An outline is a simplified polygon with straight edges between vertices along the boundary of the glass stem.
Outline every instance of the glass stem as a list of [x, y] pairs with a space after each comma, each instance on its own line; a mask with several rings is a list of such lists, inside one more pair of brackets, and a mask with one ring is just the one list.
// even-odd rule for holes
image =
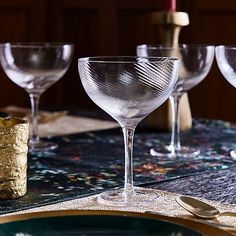
[[181, 96], [179, 95], [172, 95], [174, 96], [170, 96], [171, 109], [172, 113], [172, 126], [171, 141], [170, 146], [172, 154], [176, 154], [176, 150], [180, 150], [181, 149], [180, 138], [180, 126], [179, 121], [180, 123], [179, 116], [179, 104]]
[[38, 113], [39, 103], [40, 95], [36, 94], [30, 94], [30, 98], [32, 114], [32, 135], [31, 140], [34, 144], [35, 143], [39, 141], [38, 132]]
[[128, 128], [124, 127], [123, 129], [122, 127], [124, 137], [125, 153], [125, 177], [124, 192], [126, 195], [134, 193], [133, 180], [133, 144], [134, 134], [135, 128]]

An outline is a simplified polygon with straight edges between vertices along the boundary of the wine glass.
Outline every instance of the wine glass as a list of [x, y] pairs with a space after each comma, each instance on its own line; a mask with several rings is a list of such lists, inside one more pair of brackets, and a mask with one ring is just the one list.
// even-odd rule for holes
[[166, 146], [161, 146], [153, 148], [150, 151], [151, 155], [156, 156], [173, 158], [178, 157], [193, 157], [198, 156], [200, 152], [199, 148], [190, 147], [181, 145], [180, 139], [179, 116], [179, 103], [182, 96], [191, 89], [202, 81], [207, 75], [211, 68], [214, 57], [214, 46], [210, 45], [193, 45], [183, 44], [176, 47], [168, 47], [160, 45], [156, 46], [152, 45], [138, 45], [136, 49], [138, 56], [151, 56], [149, 57], [158, 56], [173, 56], [180, 59], [180, 71], [178, 80], [176, 85], [170, 97], [170, 101], [172, 114], [172, 126], [171, 141], [170, 145]]
[[[217, 64], [221, 72], [224, 77], [232, 86], [236, 88], [236, 45], [218, 45], [220, 46], [216, 46], [215, 51]], [[231, 150], [230, 152], [230, 156], [234, 159], [236, 160], [236, 150]]]
[[122, 128], [124, 137], [125, 151], [125, 179], [124, 188], [99, 194], [98, 202], [102, 204], [117, 206], [140, 205], [154, 201], [157, 197], [155, 191], [151, 191], [134, 188], [133, 183], [133, 165], [132, 160], [133, 156], [133, 143], [134, 131], [139, 122], [151, 112], [163, 103], [169, 96], [177, 80], [179, 65], [179, 60], [174, 58], [155, 58], [133, 57], [90, 57], [78, 59], [78, 67], [81, 81], [84, 88], [91, 100], [116, 120]]
[[29, 141], [29, 151], [40, 151], [49, 150], [57, 148], [57, 144], [40, 140], [38, 134], [38, 124], [37, 120], [39, 101], [41, 94], [44, 92], [64, 75], [68, 68], [72, 59], [73, 45], [64, 43], [6, 43], [0, 45], [0, 61], [3, 69], [7, 76], [15, 83], [26, 91], [29, 95], [31, 103], [32, 117], [32, 135]]

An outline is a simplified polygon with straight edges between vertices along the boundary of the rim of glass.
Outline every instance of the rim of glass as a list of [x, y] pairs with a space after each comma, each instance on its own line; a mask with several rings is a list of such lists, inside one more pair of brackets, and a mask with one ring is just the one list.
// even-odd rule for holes
[[[152, 63], [154, 62], [158, 62], [160, 63], [168, 61], [179, 61], [179, 59], [174, 57], [154, 57], [136, 56], [97, 56], [93, 57], [86, 57], [80, 58], [79, 57], [78, 62], [84, 62], [103, 63], [132, 63], [137, 62], [137, 60], [138, 59], [147, 59], [152, 61], [148, 61]], [[146, 61], [139, 61], [138, 62], [143, 63], [141, 62], [146, 63]]]
[[179, 44], [175, 47], [176, 46], [171, 47], [173, 46], [167, 46], [160, 44], [143, 44], [137, 45], [137, 48], [146, 48], [153, 49], [157, 48], [159, 49], [161, 48], [166, 49], [181, 48], [185, 48], [189, 47], [194, 48], [202, 48], [213, 47], [214, 49], [215, 45], [207, 44], [192, 44], [182, 43], [184, 44]]
[[69, 46], [73, 47], [74, 45], [73, 43], [65, 42], [6, 42], [4, 43], [0, 43], [0, 47], [9, 47], [9, 46], [13, 48], [17, 48], [19, 47], [26, 48], [43, 47], [56, 47], [61, 46], [61, 47], [65, 46]]
[[220, 48], [231, 49], [236, 49], [236, 45], [217, 45], [216, 48]]

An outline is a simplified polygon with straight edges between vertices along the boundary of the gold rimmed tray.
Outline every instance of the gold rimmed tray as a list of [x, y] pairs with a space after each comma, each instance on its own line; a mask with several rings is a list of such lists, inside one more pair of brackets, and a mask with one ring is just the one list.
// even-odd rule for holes
[[119, 211], [81, 210], [64, 210], [62, 211], [49, 211], [23, 214], [0, 217], [0, 235], [17, 235], [21, 233], [20, 235], [91, 235], [153, 235], [158, 235], [167, 236], [171, 235], [192, 236], [230, 236], [230, 234], [218, 228], [198, 222], [185, 219], [145, 213], [139, 213]]

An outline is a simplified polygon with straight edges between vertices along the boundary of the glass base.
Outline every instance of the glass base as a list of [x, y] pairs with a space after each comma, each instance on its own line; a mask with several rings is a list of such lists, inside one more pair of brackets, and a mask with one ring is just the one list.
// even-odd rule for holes
[[29, 140], [28, 146], [29, 144], [29, 150], [33, 152], [47, 151], [56, 149], [58, 146], [58, 145], [52, 142], [42, 141], [43, 140], [35, 141]]
[[144, 205], [148, 205], [155, 202], [159, 196], [158, 195], [155, 191], [155, 190], [140, 188], [135, 187], [133, 192], [129, 193], [128, 194], [124, 192], [124, 189], [120, 189], [112, 191], [105, 192], [98, 195], [97, 200], [99, 204], [101, 204], [111, 206], [138, 206], [140, 207]]
[[230, 151], [230, 155], [234, 161], [235, 159], [236, 161], [236, 150], [232, 150]]
[[183, 158], [192, 158], [197, 156], [200, 154], [200, 150], [199, 149], [185, 146], [181, 146], [181, 148], [179, 149], [175, 149], [175, 150], [169, 145], [170, 146], [166, 146], [157, 148], [153, 148], [150, 150], [150, 154], [153, 156], [165, 157], [170, 158], [182, 157]]

